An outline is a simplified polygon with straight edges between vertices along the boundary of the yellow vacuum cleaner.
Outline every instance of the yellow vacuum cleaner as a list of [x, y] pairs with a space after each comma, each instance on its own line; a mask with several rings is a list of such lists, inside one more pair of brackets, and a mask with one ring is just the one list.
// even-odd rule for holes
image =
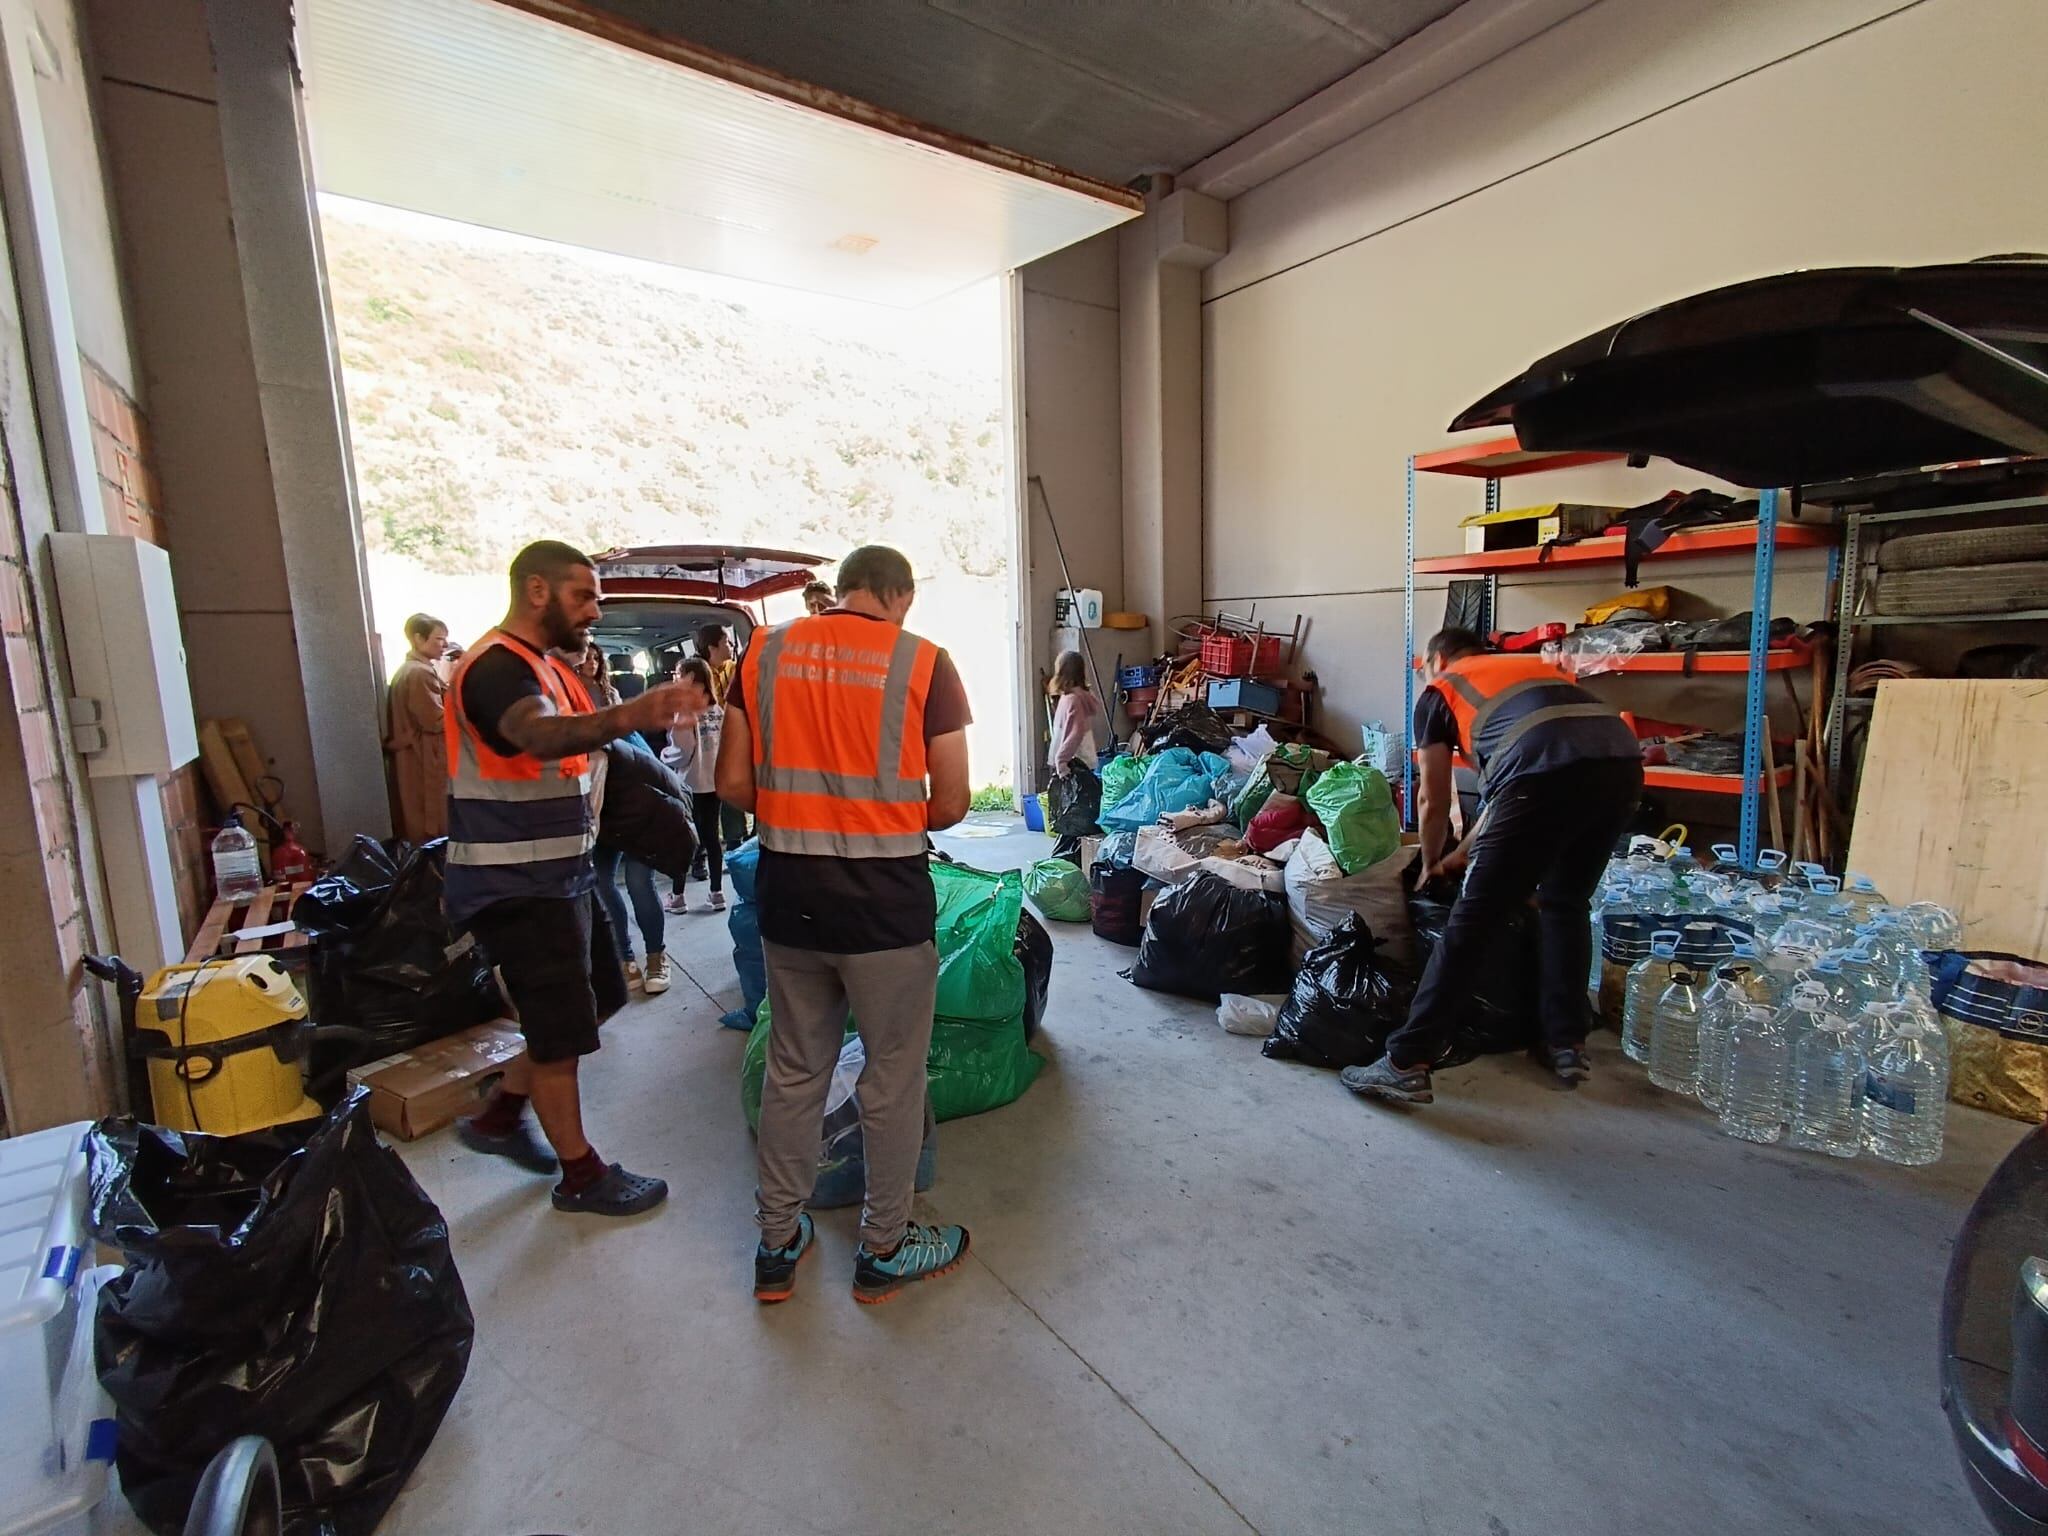
[[272, 955], [256, 953], [165, 967], [147, 981], [116, 958], [86, 957], [87, 969], [117, 986], [132, 1049], [146, 1062], [155, 1123], [174, 1129], [229, 1136], [319, 1115], [322, 1107], [305, 1093], [300, 1064], [311, 1032], [304, 998]]

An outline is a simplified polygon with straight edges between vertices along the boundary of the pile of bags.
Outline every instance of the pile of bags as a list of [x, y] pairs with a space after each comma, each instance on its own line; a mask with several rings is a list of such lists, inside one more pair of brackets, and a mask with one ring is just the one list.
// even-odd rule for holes
[[[1277, 743], [1264, 726], [1228, 741], [1223, 753], [1174, 744], [1145, 757], [1119, 756], [1103, 765], [1103, 824], [1109, 831], [1087, 876], [1094, 931], [1141, 951], [1130, 975], [1140, 985], [1210, 1000], [1224, 993], [1285, 990], [1295, 962], [1347, 907], [1348, 891], [1321, 895], [1328, 888], [1365, 875], [1399, 853], [1400, 831], [1390, 785], [1376, 766], [1333, 760], [1306, 745]], [[1390, 933], [1400, 925], [1401, 905], [1377, 899], [1384, 880], [1374, 880], [1373, 919]], [[1313, 891], [1321, 929], [1297, 944], [1294, 907], [1306, 908]], [[1196, 736], [1208, 722], [1197, 718], [1180, 724]], [[1392, 947], [1406, 952], [1405, 928]]]
[[[1329, 1068], [1368, 1063], [1383, 1054], [1386, 1038], [1405, 1018], [1414, 984], [1443, 930], [1456, 887], [1414, 889], [1420, 858], [1403, 844], [1390, 784], [1378, 763], [1383, 742], [1358, 761], [1337, 761], [1304, 745], [1275, 743], [1263, 727], [1215, 755], [1184, 746], [1104, 764], [1104, 825], [1118, 830], [1099, 847], [1087, 876], [1095, 932], [1138, 949], [1128, 978], [1144, 987], [1222, 1004], [1218, 1017], [1235, 1032], [1266, 1032], [1265, 1055]], [[1492, 947], [1484, 974], [1469, 979], [1472, 1005], [1450, 1059], [1524, 1048], [1536, 1042], [1537, 938], [1532, 913], [1513, 918], [1504, 943]], [[1257, 1001], [1259, 994], [1284, 997], [1276, 1010]]]

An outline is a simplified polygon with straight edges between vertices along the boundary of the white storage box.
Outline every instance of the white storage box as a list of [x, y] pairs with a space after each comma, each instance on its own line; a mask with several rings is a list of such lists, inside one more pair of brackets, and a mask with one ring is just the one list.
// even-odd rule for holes
[[112, 1421], [93, 1371], [92, 1310], [99, 1283], [119, 1270], [93, 1271], [87, 1263], [85, 1121], [0, 1142], [0, 1536], [20, 1536], [69, 1528], [103, 1496], [112, 1448]]

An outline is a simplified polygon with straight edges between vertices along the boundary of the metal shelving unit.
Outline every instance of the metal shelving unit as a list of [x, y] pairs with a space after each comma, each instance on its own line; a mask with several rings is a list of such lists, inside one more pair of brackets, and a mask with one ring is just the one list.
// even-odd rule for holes
[[1902, 524], [1935, 524], [1970, 516], [2031, 511], [2048, 518], [2048, 495], [1994, 498], [1935, 507], [1862, 512], [1852, 510], [1842, 513], [1841, 576], [1836, 588], [1836, 652], [1826, 720], [1827, 780], [1839, 802], [1844, 792], [1845, 729], [1851, 672], [1859, 632], [1883, 627], [1985, 625], [2019, 622], [2048, 622], [2048, 607], [2002, 612], [1920, 615], [1867, 613], [1860, 611], [1868, 586], [1866, 572], [1867, 532]]
[[[1835, 558], [1832, 533], [1808, 524], [1779, 524], [1787, 493], [1774, 489], [1760, 491], [1759, 519], [1753, 528], [1710, 529], [1674, 536], [1664, 547], [1643, 557], [1646, 563], [1754, 549], [1755, 564], [1749, 645], [1740, 669], [1745, 677], [1744, 772], [1738, 776], [1704, 775], [1653, 767], [1645, 778], [1653, 787], [1740, 795], [1739, 847], [1744, 863], [1754, 863], [1760, 844], [1765, 776], [1766, 689], [1771, 671], [1783, 668], [1768, 646], [1776, 554], [1778, 547], [1829, 547], [1831, 568]], [[1513, 437], [1408, 458], [1406, 482], [1406, 560], [1404, 570], [1404, 733], [1412, 726], [1415, 698], [1415, 578], [1417, 574], [1473, 574], [1483, 578], [1482, 626], [1492, 630], [1500, 571], [1584, 570], [1596, 564], [1623, 562], [1622, 539], [1609, 537], [1566, 546], [1546, 561], [1535, 550], [1417, 559], [1415, 549], [1416, 477], [1421, 472], [1483, 479], [1486, 512], [1499, 511], [1500, 479], [1603, 462], [1623, 462], [1624, 455], [1577, 452], [1549, 454], [1523, 449]], [[1412, 749], [1403, 758], [1403, 817], [1411, 831], [1414, 823], [1414, 767]], [[1771, 793], [1790, 780], [1791, 770], [1781, 768], [1768, 787]]]

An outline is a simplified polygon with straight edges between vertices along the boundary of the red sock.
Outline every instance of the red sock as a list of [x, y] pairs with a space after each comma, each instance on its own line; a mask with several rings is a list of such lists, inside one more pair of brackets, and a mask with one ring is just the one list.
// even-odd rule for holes
[[528, 1101], [527, 1096], [499, 1090], [480, 1113], [473, 1118], [472, 1123], [478, 1131], [491, 1136], [506, 1135], [517, 1129], [524, 1114]]
[[595, 1183], [605, 1174], [607, 1166], [593, 1148], [589, 1148], [581, 1157], [561, 1159], [560, 1189], [565, 1194], [574, 1194]]

